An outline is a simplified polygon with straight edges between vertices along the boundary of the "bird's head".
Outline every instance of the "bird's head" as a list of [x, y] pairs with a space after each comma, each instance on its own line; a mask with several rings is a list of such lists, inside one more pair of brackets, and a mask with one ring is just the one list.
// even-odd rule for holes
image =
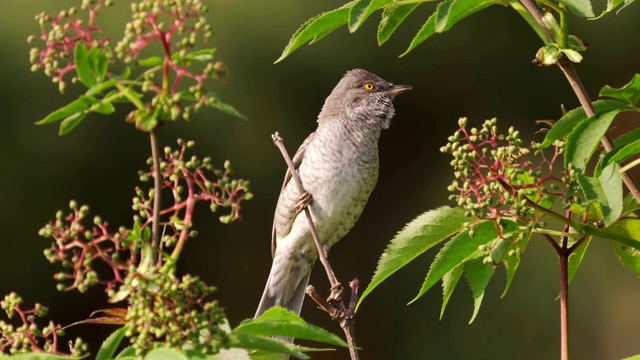
[[318, 119], [319, 123], [332, 119], [347, 119], [360, 122], [369, 123], [385, 128], [389, 128], [389, 123], [395, 112], [392, 101], [395, 96], [413, 88], [407, 85], [395, 85], [365, 70], [359, 69], [354, 69], [345, 74], [326, 100]]

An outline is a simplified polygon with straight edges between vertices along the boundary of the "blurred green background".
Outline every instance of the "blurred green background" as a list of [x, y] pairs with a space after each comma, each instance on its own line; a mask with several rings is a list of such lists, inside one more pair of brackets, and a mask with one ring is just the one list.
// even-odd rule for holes
[[[272, 214], [285, 166], [269, 135], [279, 130], [292, 153], [315, 126], [315, 118], [324, 100], [345, 71], [360, 66], [394, 82], [413, 85], [413, 91], [396, 99], [397, 116], [380, 140], [381, 169], [379, 182], [357, 226], [331, 253], [330, 260], [343, 283], [358, 275], [366, 286], [387, 243], [404, 224], [422, 212], [448, 203], [446, 187], [451, 179], [448, 157], [437, 150], [457, 126], [457, 118], [466, 115], [474, 126], [495, 115], [502, 130], [513, 124], [529, 139], [540, 139], [534, 120], [559, 118], [561, 103], [571, 109], [579, 104], [558, 68], [539, 68], [530, 63], [541, 43], [520, 16], [508, 8], [493, 7], [462, 21], [447, 33], [433, 37], [402, 60], [397, 58], [436, 4], [426, 4], [417, 9], [386, 46], [376, 46], [377, 13], [357, 33], [349, 35], [344, 27], [312, 47], [303, 47], [279, 65], [273, 64], [295, 30], [308, 18], [341, 5], [342, 1], [237, 1], [207, 1], [218, 57], [229, 66], [229, 83], [215, 85], [219, 95], [249, 117], [245, 122], [214, 110], [202, 111], [190, 122], [171, 123], [160, 130], [162, 145], [173, 145], [177, 137], [196, 140], [199, 155], [211, 155], [217, 165], [231, 159], [238, 177], [250, 178], [255, 199], [244, 204], [243, 221], [224, 226], [203, 206], [195, 217], [199, 236], [188, 244], [179, 269], [196, 274], [219, 288], [218, 296], [233, 326], [254, 314], [270, 267], [270, 238]], [[109, 306], [98, 288], [86, 296], [56, 292], [52, 274], [59, 268], [49, 265], [41, 254], [48, 242], [37, 236], [37, 230], [72, 199], [91, 206], [92, 212], [110, 221], [112, 228], [131, 224], [130, 204], [138, 174], [149, 154], [148, 136], [123, 121], [127, 108], [110, 117], [92, 116], [68, 136], [57, 137], [57, 126], [34, 126], [34, 122], [78, 96], [73, 89], [62, 97], [45, 76], [29, 72], [27, 35], [39, 32], [33, 15], [41, 11], [55, 13], [80, 1], [4, 0], [0, 18], [1, 57], [0, 186], [0, 295], [16, 290], [30, 304], [37, 301], [51, 307], [50, 317], [65, 324], [88, 317], [91, 311]], [[501, 269], [490, 283], [481, 312], [473, 324], [467, 325], [472, 311], [472, 295], [462, 280], [442, 321], [438, 320], [441, 298], [437, 287], [410, 307], [405, 305], [419, 289], [435, 251], [430, 251], [378, 288], [362, 305], [355, 328], [363, 359], [544, 359], [557, 357], [559, 343], [558, 266], [555, 254], [546, 242], [536, 237], [530, 244], [510, 292], [500, 300], [505, 276]], [[596, 238], [571, 287], [571, 347], [575, 359], [617, 359], [640, 352], [640, 284], [635, 276], [620, 266], [609, 243]], [[577, 69], [593, 98], [603, 85], [621, 86], [640, 70], [640, 5], [634, 4], [620, 13], [595, 22], [571, 17], [573, 32], [591, 45]], [[118, 1], [99, 18], [108, 37], [118, 39], [129, 16], [128, 1]], [[86, 325], [69, 329], [69, 336], [82, 336], [94, 345], [114, 329], [107, 326]], [[303, 318], [341, 334], [339, 327], [306, 301]], [[311, 283], [324, 292], [328, 285], [320, 268], [316, 267]], [[637, 123], [637, 116], [616, 120], [615, 131], [621, 132]], [[342, 349], [338, 353], [314, 354], [317, 359], [348, 358]], [[602, 10], [606, 4], [600, 0], [595, 9]]]

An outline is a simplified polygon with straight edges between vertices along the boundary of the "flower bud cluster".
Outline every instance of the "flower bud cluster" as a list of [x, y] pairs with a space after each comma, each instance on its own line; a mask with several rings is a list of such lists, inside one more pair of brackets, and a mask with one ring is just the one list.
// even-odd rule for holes
[[[108, 231], [108, 223], [97, 216], [93, 218], [93, 226], [86, 226], [85, 219], [89, 214], [89, 207], [85, 205], [80, 206], [77, 202], [72, 200], [69, 205], [71, 211], [66, 216], [62, 210], [57, 212], [55, 220], [47, 224], [39, 230], [39, 235], [45, 238], [53, 240], [52, 246], [44, 251], [44, 256], [53, 264], [59, 262], [64, 270], [54, 275], [54, 279], [58, 281], [57, 290], [66, 291], [76, 289], [81, 292], [87, 291], [89, 287], [99, 284], [105, 285], [109, 291], [123, 282], [124, 278], [124, 272], [137, 261], [136, 245], [126, 240], [130, 231], [121, 227], [115, 234]], [[113, 275], [105, 279], [101, 278], [94, 267], [94, 260], [99, 260], [110, 267]]]
[[222, 348], [227, 348], [229, 344], [228, 335], [219, 327], [225, 322], [225, 316], [222, 309], [215, 300], [207, 300], [215, 292], [215, 288], [208, 286], [196, 277], [186, 275], [180, 279], [171, 274], [158, 271], [152, 271], [145, 274], [137, 272], [132, 272], [123, 287], [127, 288], [131, 295], [129, 301], [130, 305], [126, 317], [128, 322], [126, 336], [131, 338], [132, 345], [138, 356], [155, 347], [162, 346], [183, 349], [190, 349], [205, 353], [216, 353]]
[[[480, 129], [472, 128], [467, 130], [467, 118], [462, 118], [459, 122], [460, 128], [448, 139], [449, 143], [441, 148], [442, 152], [451, 154], [455, 158], [451, 161], [455, 178], [448, 189], [452, 194], [449, 199], [466, 209], [469, 216], [476, 216], [481, 219], [498, 220], [502, 217], [535, 219], [536, 215], [535, 205], [555, 194], [546, 188], [557, 189], [562, 181], [553, 175], [553, 164], [561, 152], [558, 147], [552, 159], [547, 160], [543, 153], [533, 154], [537, 144], [525, 147], [517, 130], [509, 128], [506, 135], [498, 133], [496, 118], [487, 120]], [[535, 155], [539, 155], [541, 159], [536, 165], [530, 158]]]
[[40, 35], [31, 35], [28, 39], [29, 43], [39, 40], [44, 42], [44, 47], [32, 47], [29, 54], [32, 72], [43, 70], [44, 74], [59, 86], [59, 90], [62, 94], [66, 88], [65, 77], [70, 72], [74, 74], [70, 80], [74, 83], [79, 79], [75, 76], [74, 51], [77, 43], [81, 41], [87, 48], [100, 47], [107, 55], [111, 53], [109, 39], [94, 39], [94, 32], [102, 32], [101, 28], [94, 24], [98, 10], [112, 4], [112, 0], [83, 0], [79, 10], [73, 7], [67, 10], [61, 11], [53, 17], [42, 12], [35, 17], [40, 26]]
[[36, 303], [33, 309], [23, 310], [21, 307], [23, 300], [20, 296], [13, 292], [3, 298], [5, 299], [0, 302], [0, 306], [6, 313], [9, 320], [17, 318], [17, 325], [0, 320], [0, 354], [6, 353], [11, 354], [43, 352], [60, 355], [70, 355], [74, 357], [81, 357], [87, 350], [87, 345], [79, 338], [69, 343], [69, 353], [65, 353], [58, 349], [58, 336], [64, 335], [60, 325], [50, 322], [42, 328], [36, 323], [36, 319], [46, 316], [48, 308]]

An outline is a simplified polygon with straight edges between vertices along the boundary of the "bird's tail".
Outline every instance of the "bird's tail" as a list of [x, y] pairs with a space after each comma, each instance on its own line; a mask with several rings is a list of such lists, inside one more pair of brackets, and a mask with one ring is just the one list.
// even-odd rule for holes
[[[278, 306], [284, 307], [297, 314], [300, 315], [303, 302], [306, 294], [305, 291], [309, 281], [310, 271], [308, 271], [306, 275], [302, 277], [296, 286], [291, 297], [287, 300], [283, 299], [283, 294], [280, 292], [273, 293], [271, 290], [273, 285], [272, 282], [273, 274], [270, 275], [257, 310], [255, 316], [258, 317], [271, 307]], [[287, 286], [293, 286], [293, 284], [287, 284]]]

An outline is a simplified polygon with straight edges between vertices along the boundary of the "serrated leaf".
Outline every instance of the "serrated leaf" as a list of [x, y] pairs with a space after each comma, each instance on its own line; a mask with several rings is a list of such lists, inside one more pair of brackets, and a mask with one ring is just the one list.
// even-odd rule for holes
[[52, 354], [40, 353], [28, 353], [26, 354], [17, 354], [9, 356], [0, 354], [0, 360], [76, 360], [83, 359], [78, 357], [72, 357], [56, 355]]
[[348, 27], [351, 33], [355, 32], [367, 19], [372, 13], [378, 10], [384, 6], [392, 2], [394, 0], [358, 0], [351, 9], [349, 14]]
[[617, 164], [613, 163], [604, 168], [601, 175], [596, 178], [587, 176], [583, 174], [577, 174], [577, 180], [584, 193], [585, 197], [588, 201], [593, 201], [599, 203], [605, 225], [608, 226], [617, 220], [620, 216], [622, 212], [623, 202], [622, 180], [619, 172]]
[[560, 0], [560, 2], [566, 4], [569, 9], [575, 14], [582, 17], [591, 18], [595, 16], [590, 0]]
[[42, 120], [35, 123], [37, 125], [42, 125], [51, 123], [59, 121], [77, 113], [83, 112], [89, 109], [89, 107], [97, 101], [96, 99], [91, 97], [81, 96], [81, 97], [65, 106], [59, 109], [54, 111], [48, 115]]
[[313, 40], [317, 35], [322, 34], [326, 35], [329, 32], [334, 30], [347, 23], [349, 16], [350, 9], [354, 5], [356, 1], [352, 1], [337, 9], [324, 13], [312, 18], [302, 25], [294, 34], [280, 56], [274, 63], [277, 63], [283, 60], [302, 45]]
[[446, 0], [438, 4], [435, 12], [429, 17], [423, 26], [412, 40], [408, 48], [400, 57], [404, 56], [435, 33], [441, 33], [448, 30], [456, 23], [464, 18], [489, 6], [500, 2], [497, 0]]
[[524, 238], [521, 239], [517, 242], [512, 242], [507, 250], [509, 251], [513, 250], [515, 254], [504, 256], [502, 262], [505, 268], [507, 276], [505, 288], [501, 296], [504, 297], [507, 293], [510, 287], [515, 275], [521, 261], [521, 257], [524, 253], [531, 237], [531, 233], [527, 233]]
[[489, 282], [495, 271], [494, 265], [490, 263], [484, 264], [482, 258], [478, 258], [469, 261], [464, 264], [464, 272], [470, 288], [471, 288], [474, 300], [474, 308], [472, 316], [469, 322], [470, 325], [473, 322], [479, 311], [484, 296], [485, 290]]
[[210, 105], [213, 107], [226, 113], [237, 117], [243, 120], [247, 120], [247, 117], [241, 113], [231, 105], [220, 101], [216, 94], [212, 92], [208, 92], [208, 96], [216, 100]]
[[381, 45], [387, 41], [399, 26], [413, 10], [421, 4], [419, 2], [414, 4], [394, 5], [386, 7], [383, 12], [381, 20], [379, 24], [377, 33], [378, 45]]
[[607, 7], [598, 17], [590, 19], [588, 20], [597, 20], [601, 18], [612, 11], [616, 8], [621, 4], [624, 3], [624, 5], [616, 12], [616, 16], [618, 14], [624, 9], [632, 3], [635, 1], [633, 0], [608, 0], [607, 3]]
[[82, 83], [87, 87], [92, 87], [97, 83], [91, 74], [91, 67], [89, 59], [88, 51], [84, 44], [78, 41], [75, 45], [74, 56], [74, 63], [76, 67], [76, 71], [79, 78]]
[[450, 298], [460, 278], [463, 273], [464, 268], [464, 264], [460, 264], [444, 275], [442, 280], [443, 292], [443, 301], [440, 314], [440, 319], [442, 319], [447, 305]]
[[150, 67], [162, 64], [163, 60], [161, 57], [157, 56], [152, 56], [154, 57], [150, 57], [143, 59], [139, 59], [137, 63], [141, 66]]
[[461, 208], [442, 207], [437, 209], [428, 211], [420, 215], [405, 226], [390, 242], [378, 261], [378, 265], [370, 283], [359, 299], [356, 310], [362, 302], [376, 287], [390, 276], [413, 260], [422, 253], [462, 230], [466, 222], [474, 220], [465, 216], [465, 210]]
[[77, 113], [70, 116], [63, 120], [60, 125], [59, 131], [59, 135], [61, 136], [67, 134], [73, 130], [86, 116], [87, 115], [86, 111], [81, 113]]
[[598, 164], [594, 173], [597, 177], [601, 174], [602, 168], [608, 165], [613, 163], [620, 164], [630, 158], [640, 153], [640, 139], [636, 139], [635, 142], [632, 142], [622, 147], [618, 147], [614, 148], [611, 152], [607, 153]]
[[640, 74], [635, 74], [631, 82], [620, 88], [613, 88], [607, 85], [602, 88], [599, 95], [602, 97], [610, 97], [624, 102], [631, 106], [635, 106], [640, 100]]
[[578, 171], [583, 171], [597, 148], [601, 140], [609, 128], [616, 115], [621, 111], [619, 110], [612, 110], [610, 111], [597, 113], [593, 116], [577, 125], [574, 131], [568, 136], [566, 148], [565, 163], [565, 169], [568, 169], [570, 164]]
[[123, 338], [126, 331], [126, 327], [122, 327], [111, 334], [107, 338], [102, 344], [96, 355], [95, 360], [108, 360], [113, 359], [117, 349], [119, 346]]
[[640, 210], [640, 205], [633, 195], [633, 194], [629, 193], [624, 199], [623, 204], [623, 214], [631, 213]]
[[239, 333], [230, 335], [231, 346], [234, 347], [260, 351], [268, 353], [283, 354], [293, 356], [299, 359], [309, 359], [311, 358], [302, 351], [307, 349], [294, 344], [285, 342], [270, 338], [252, 335], [253, 334]]
[[[464, 262], [475, 257], [480, 252], [479, 246], [488, 244], [498, 238], [493, 222], [489, 221], [483, 221], [473, 226], [474, 235], [471, 237], [468, 230], [461, 232], [445, 244], [432, 263], [424, 282], [418, 294], [410, 303], [414, 302], [427, 292], [434, 284], [455, 267]], [[503, 236], [508, 235], [519, 228], [514, 222], [506, 220], [503, 223]]]
[[[559, 119], [555, 124], [548, 132], [542, 144], [543, 147], [547, 147], [553, 144], [554, 141], [562, 139], [566, 137], [582, 122], [589, 118], [581, 106], [570, 111]], [[608, 100], [599, 100], [592, 103], [596, 113], [600, 113], [617, 110], [624, 110], [629, 109], [629, 106], [618, 101]]]
[[274, 307], [269, 309], [257, 318], [243, 321], [239, 326], [232, 330], [231, 334], [249, 334], [259, 336], [274, 336], [303, 339], [326, 343], [338, 346], [348, 347], [349, 346], [346, 342], [336, 335], [314, 325], [308, 323], [294, 313], [281, 307]]
[[95, 65], [94, 70], [94, 74], [98, 82], [102, 82], [106, 77], [106, 75], [109, 63], [109, 58], [105, 53], [101, 52], [96, 64]]
[[[629, 247], [617, 242], [612, 242], [615, 252], [622, 265], [640, 277], [640, 249]], [[628, 219], [623, 219], [611, 226], [611, 230], [625, 235], [632, 238], [640, 240], [640, 219], [636, 218], [630, 218]]]
[[573, 251], [569, 257], [568, 262], [568, 280], [569, 284], [570, 284], [576, 272], [580, 265], [583, 260], [592, 238], [592, 236], [584, 235], [588, 237]]

